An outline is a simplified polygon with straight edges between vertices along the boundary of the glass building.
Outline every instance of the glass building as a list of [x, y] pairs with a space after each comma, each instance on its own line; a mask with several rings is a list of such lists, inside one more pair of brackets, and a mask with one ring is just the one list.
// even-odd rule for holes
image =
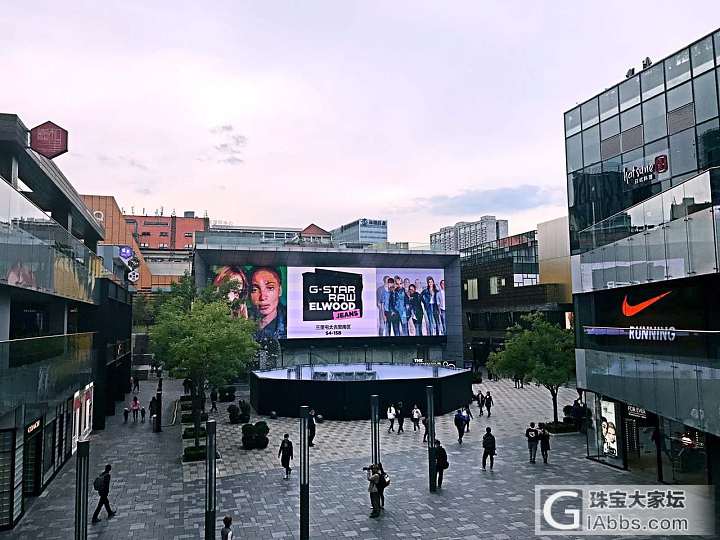
[[720, 32], [716, 32], [653, 64], [647, 59], [639, 73], [629, 72], [626, 79], [565, 113], [564, 118], [578, 388], [584, 389], [588, 415], [586, 424], [588, 456], [608, 464], [647, 473], [648, 477], [667, 483], [716, 483], [720, 475], [720, 292], [720, 136], [718, 90], [720, 79]]
[[387, 221], [375, 219], [362, 218], [341, 226], [330, 231], [333, 243], [338, 246], [363, 247], [386, 243], [388, 239], [387, 226]]

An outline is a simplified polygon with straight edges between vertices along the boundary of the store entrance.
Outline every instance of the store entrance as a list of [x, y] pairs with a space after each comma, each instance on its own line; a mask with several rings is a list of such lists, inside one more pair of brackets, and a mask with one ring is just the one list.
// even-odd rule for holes
[[665, 483], [674, 484], [707, 484], [707, 461], [705, 439], [704, 433], [672, 420], [661, 418], [661, 425], [662, 437], [660, 443], [662, 470], [662, 479]]
[[657, 427], [658, 418], [655, 414], [636, 407], [628, 406], [628, 412], [623, 419], [625, 438], [625, 446], [628, 469], [654, 481], [658, 480], [658, 456], [657, 447], [653, 440], [653, 434]]
[[23, 494], [27, 496], [35, 496], [39, 495], [42, 483], [41, 478], [42, 452], [42, 429], [37, 429], [30, 435], [26, 435], [23, 453]]

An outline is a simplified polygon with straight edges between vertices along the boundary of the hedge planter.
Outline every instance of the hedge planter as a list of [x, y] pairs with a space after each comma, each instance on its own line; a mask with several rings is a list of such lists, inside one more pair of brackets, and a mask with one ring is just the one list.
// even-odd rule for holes
[[179, 399], [180, 402], [188, 402], [192, 401], [192, 396], [190, 395], [181, 395]]
[[266, 422], [260, 421], [254, 424], [249, 424], [242, 425], [242, 442], [243, 448], [247, 450], [258, 449], [263, 449], [267, 448], [269, 441], [268, 437], [269, 429]]
[[[194, 414], [191, 412], [184, 413], [181, 416], [181, 422], [185, 424], [190, 424], [194, 423]], [[205, 423], [208, 419], [208, 413], [200, 413], [200, 421]]]
[[[198, 447], [192, 446], [186, 447], [183, 452], [183, 462], [188, 462], [205, 461], [207, 453], [206, 446], [202, 445]], [[216, 459], [221, 458], [220, 454], [216, 451]]]
[[192, 410], [192, 402], [190, 401], [182, 401], [180, 404], [180, 408], [182, 412], [187, 412]]
[[[193, 439], [195, 436], [195, 427], [190, 427], [183, 430], [182, 439]], [[201, 427], [199, 431], [199, 438], [206, 438], [207, 435], [205, 427]]]
[[250, 420], [250, 413], [251, 409], [249, 404], [245, 401], [241, 400], [238, 405], [233, 404], [228, 407], [227, 410], [229, 414], [229, 420], [231, 424], [247, 424]]
[[228, 386], [226, 387], [221, 387], [219, 390], [219, 402], [233, 402], [235, 399], [235, 386]]
[[576, 426], [573, 421], [573, 423], [558, 422], [558, 423], [550, 422], [545, 424], [547, 431], [554, 434], [573, 433], [577, 432]]

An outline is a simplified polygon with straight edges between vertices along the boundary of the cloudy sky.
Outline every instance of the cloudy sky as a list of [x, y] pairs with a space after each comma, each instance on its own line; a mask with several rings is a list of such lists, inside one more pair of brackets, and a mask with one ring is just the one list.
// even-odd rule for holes
[[3, 30], [0, 58], [3, 74], [0, 111], [17, 113], [29, 127], [50, 119], [70, 130], [70, 152], [56, 160], [80, 193], [113, 194], [125, 211], [191, 210], [236, 224], [300, 226], [313, 222], [328, 229], [361, 216], [388, 218], [391, 239], [427, 242], [429, 233], [444, 225], [490, 213], [509, 219], [512, 234], [534, 228], [536, 223], [566, 213], [562, 112], [618, 81], [647, 55], [658, 60], [720, 25], [720, 1], [603, 1], [325, 1], [103, 2], [9, 1], [0, 12]]

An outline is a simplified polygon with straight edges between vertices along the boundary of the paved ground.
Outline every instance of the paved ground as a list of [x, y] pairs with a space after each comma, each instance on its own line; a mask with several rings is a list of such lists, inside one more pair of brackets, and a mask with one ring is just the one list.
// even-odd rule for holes
[[[382, 519], [368, 519], [367, 483], [362, 468], [369, 462], [369, 422], [326, 422], [318, 426], [315, 448], [311, 448], [311, 537], [327, 540], [343, 538], [516, 539], [533, 537], [534, 484], [581, 483], [644, 483], [636, 476], [586, 460], [584, 436], [574, 435], [553, 437], [550, 465], [527, 463], [524, 429], [530, 420], [542, 421], [551, 418], [551, 399], [546, 389], [533, 386], [515, 390], [511, 382], [500, 381], [482, 384], [483, 391], [490, 389], [496, 400], [492, 418], [476, 416], [462, 446], [458, 445], [451, 415], [438, 418], [437, 435], [448, 451], [450, 463], [442, 490], [432, 495], [427, 490], [426, 450], [420, 432], [414, 433], [408, 420], [405, 433], [398, 435], [381, 430], [383, 462], [393, 481], [386, 491], [386, 510]], [[180, 426], [166, 427], [162, 434], [152, 434], [148, 425], [124, 425], [120, 416], [108, 419], [108, 429], [92, 436], [91, 471], [100, 471], [105, 462], [114, 463], [111, 503], [119, 515], [90, 527], [90, 538], [202, 539], [204, 512], [204, 464], [181, 464]], [[276, 452], [282, 434], [288, 431], [297, 442], [297, 420], [269, 420], [271, 446], [263, 451], [244, 451], [240, 445], [240, 427], [228, 424], [225, 404], [219, 404], [218, 422], [220, 461], [218, 468], [218, 519], [227, 514], [233, 515], [236, 537], [257, 539], [298, 538], [299, 485], [296, 474], [290, 481], [283, 480]], [[74, 467], [70, 462], [33, 506], [13, 532], [0, 534], [0, 538], [47, 539], [72, 539]], [[479, 438], [487, 425], [492, 427], [499, 445], [495, 471], [481, 471]], [[574, 389], [561, 390], [560, 404], [570, 403], [575, 396]], [[166, 396], [179, 394], [180, 386], [175, 382], [165, 382]], [[145, 382], [141, 399], [146, 403], [152, 385]], [[93, 492], [90, 503], [93, 510], [97, 499]]]

